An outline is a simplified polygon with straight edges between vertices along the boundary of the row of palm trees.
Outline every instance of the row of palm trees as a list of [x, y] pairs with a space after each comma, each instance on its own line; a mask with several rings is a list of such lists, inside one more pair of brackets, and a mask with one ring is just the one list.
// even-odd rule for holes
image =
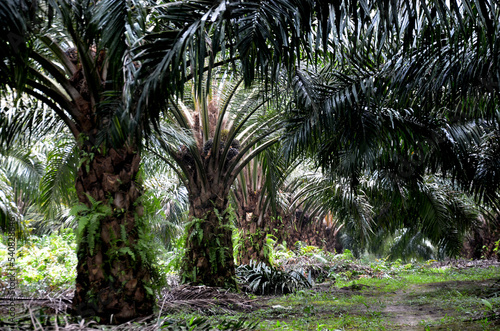
[[[13, 107], [15, 116], [1, 115], [2, 140], [5, 147], [32, 123], [62, 124], [73, 137], [72, 146], [80, 153], [74, 175], [79, 207], [79, 236], [77, 276], [73, 307], [76, 315], [100, 317], [103, 322], [117, 323], [152, 313], [154, 305], [152, 286], [155, 276], [148, 247], [150, 226], [144, 214], [141, 163], [145, 149], [172, 167], [188, 190], [189, 219], [182, 275], [185, 282], [236, 288], [230, 225], [227, 212], [231, 187], [241, 187], [235, 195], [247, 203], [241, 213], [265, 235], [265, 214], [276, 205], [276, 189], [288, 164], [311, 158], [323, 172], [322, 190], [309, 190], [311, 198], [349, 224], [345, 229], [361, 243], [378, 230], [403, 231], [402, 241], [424, 237], [449, 248], [455, 245], [475, 217], [458, 191], [468, 192], [491, 208], [498, 210], [498, 108], [499, 6], [493, 1], [364, 1], [200, 1], [161, 1], [11, 0], [0, 3], [3, 37], [0, 41], [0, 84], [4, 98], [38, 100], [46, 107]], [[283, 156], [283, 167], [269, 155], [260, 170], [249, 162], [272, 146]], [[54, 169], [45, 176], [48, 183], [63, 161], [54, 152]], [[246, 176], [244, 170], [260, 173], [262, 178]], [[48, 190], [44, 196], [48, 202], [55, 192]], [[251, 177], [256, 189], [248, 190]], [[14, 211], [3, 208], [2, 216]], [[260, 209], [250, 206], [253, 198]]]

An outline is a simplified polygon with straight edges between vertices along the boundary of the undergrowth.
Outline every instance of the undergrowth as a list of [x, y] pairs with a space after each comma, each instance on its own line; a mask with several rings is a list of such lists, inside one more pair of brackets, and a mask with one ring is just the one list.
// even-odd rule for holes
[[[347, 250], [340, 255], [298, 243], [292, 250], [281, 244], [272, 251], [274, 266], [259, 265], [253, 262], [250, 266], [240, 267], [240, 279], [255, 288], [255, 294], [272, 294], [265, 298], [249, 293], [249, 300], [258, 303], [249, 311], [244, 312], [230, 309], [214, 310], [219, 299], [206, 300], [209, 308], [189, 311], [183, 308], [177, 313], [162, 311], [160, 297], [156, 315], [148, 320], [127, 325], [126, 330], [251, 330], [387, 330], [412, 328], [425, 330], [439, 328], [455, 330], [462, 326], [475, 330], [496, 330], [500, 325], [500, 270], [498, 266], [475, 267], [476, 261], [458, 260], [444, 265], [434, 261], [425, 262], [378, 259], [360, 262]], [[20, 293], [36, 296], [49, 296], [57, 291], [65, 290], [71, 292], [75, 280], [76, 248], [75, 237], [71, 229], [60, 233], [42, 237], [31, 237], [17, 248], [16, 264]], [[58, 325], [61, 330], [73, 330], [78, 325], [99, 330], [121, 330], [110, 326], [99, 326], [91, 321], [80, 321], [66, 314], [55, 315], [42, 306], [20, 314], [17, 326], [10, 326], [0, 314], [0, 326], [6, 330], [22, 330], [45, 325]], [[177, 247], [160, 260], [165, 273], [174, 274], [177, 256], [182, 251], [182, 247]], [[0, 244], [0, 268], [5, 264], [7, 254], [6, 245]], [[1, 282], [6, 281], [3, 271]], [[273, 276], [277, 282], [270, 282]]]
[[[70, 228], [62, 231], [58, 234], [54, 233], [48, 236], [39, 237], [35, 236], [28, 237], [25, 243], [17, 249], [16, 262], [16, 273], [18, 285], [18, 289], [23, 293], [35, 293], [39, 294], [58, 290], [62, 290], [72, 288], [76, 277], [76, 267], [77, 261], [75, 252], [76, 248], [75, 236]], [[7, 250], [5, 245], [1, 242], [0, 247], [0, 267], [4, 270], [4, 266], [7, 261]], [[7, 283], [6, 273], [2, 271], [2, 278], [0, 279], [3, 283]]]

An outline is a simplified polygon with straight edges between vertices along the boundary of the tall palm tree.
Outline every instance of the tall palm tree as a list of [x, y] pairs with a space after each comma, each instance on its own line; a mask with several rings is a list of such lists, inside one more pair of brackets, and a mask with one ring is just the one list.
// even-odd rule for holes
[[102, 1], [98, 2], [61, 0], [37, 1], [10, 0], [0, 3], [0, 16], [4, 23], [1, 28], [3, 37], [0, 41], [0, 85], [3, 93], [25, 94], [46, 104], [54, 112], [44, 113], [32, 109], [27, 115], [34, 119], [53, 115], [57, 120], [52, 123], [63, 123], [72, 135], [80, 152], [80, 162], [76, 176], [76, 191], [79, 201], [84, 207], [80, 207], [78, 259], [76, 287], [73, 303], [74, 313], [84, 316], [99, 316], [101, 321], [115, 323], [150, 314], [154, 306], [152, 257], [148, 248], [148, 227], [144, 222], [140, 198], [142, 191], [139, 173], [141, 136], [133, 133], [140, 132], [145, 119], [140, 111], [130, 113], [135, 95], [129, 91], [139, 63], [131, 62], [131, 45], [145, 29], [146, 2]]

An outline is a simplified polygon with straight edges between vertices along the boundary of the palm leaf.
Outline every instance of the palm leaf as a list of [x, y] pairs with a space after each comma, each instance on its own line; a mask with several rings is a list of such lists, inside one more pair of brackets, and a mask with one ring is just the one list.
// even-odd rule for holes
[[0, 168], [0, 226], [3, 232], [15, 233], [16, 235], [20, 232], [23, 233], [23, 228], [21, 222], [20, 224], [21, 217], [15, 201], [14, 192], [7, 177], [4, 172]]
[[68, 206], [76, 200], [74, 188], [79, 156], [78, 149], [75, 142], [66, 138], [56, 141], [53, 151], [52, 149], [47, 156], [45, 173], [41, 179], [39, 189], [40, 193], [38, 202], [41, 208], [49, 218], [53, 218], [55, 215], [60, 214], [62, 205]]

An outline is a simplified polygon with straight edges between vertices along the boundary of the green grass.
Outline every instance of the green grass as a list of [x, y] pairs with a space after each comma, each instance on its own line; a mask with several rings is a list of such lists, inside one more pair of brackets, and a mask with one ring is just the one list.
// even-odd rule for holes
[[[76, 276], [76, 268], [77, 260], [75, 252], [76, 246], [75, 237], [72, 231], [68, 229], [64, 231], [60, 234], [54, 233], [49, 236], [38, 237], [36, 236], [30, 236], [26, 242], [17, 249], [15, 263], [17, 271], [16, 275], [18, 279], [20, 290], [27, 294], [31, 293], [50, 292], [56, 290], [67, 289], [73, 286]], [[7, 248], [4, 244], [0, 243], [0, 271], [7, 262]], [[5, 273], [0, 273], [0, 281], [6, 282], [7, 278]]]
[[[234, 315], [230, 318], [246, 317], [251, 320], [260, 319], [258, 330], [402, 330], [407, 329], [424, 330], [428, 329], [453, 330], [494, 330], [499, 329], [500, 293], [494, 296], [495, 292], [500, 292], [500, 287], [494, 285], [500, 274], [500, 267], [491, 267], [483, 269], [424, 269], [419, 271], [403, 272], [396, 277], [382, 279], [374, 278], [364, 278], [348, 281], [340, 281], [333, 286], [323, 286], [320, 291], [317, 287], [309, 290], [301, 290], [289, 295], [274, 297], [267, 302], [267, 307], [256, 311], [250, 314]], [[215, 318], [224, 318], [222, 315]]]
[[[295, 294], [273, 299], [269, 304], [290, 306], [286, 313], [271, 319], [267, 317], [260, 324], [261, 330], [318, 330], [322, 329], [333, 330], [391, 330], [414, 326], [423, 327], [449, 327], [452, 331], [462, 324], [474, 330], [493, 330], [499, 327], [498, 320], [488, 321], [488, 314], [500, 310], [500, 300], [498, 296], [487, 299], [482, 298], [500, 289], [494, 287], [493, 277], [499, 278], [500, 268], [494, 267], [485, 269], [448, 270], [428, 269], [417, 272], [402, 273], [397, 277], [381, 279], [373, 278], [363, 278], [356, 280], [338, 282], [329, 292], [318, 293], [313, 290], [300, 291]], [[420, 310], [432, 312], [434, 316], [425, 316], [417, 325], [412, 321], [398, 325], [399, 316], [412, 313], [414, 306], [416, 313]], [[365, 285], [358, 290], [339, 292], [344, 287], [352, 287], [360, 284]], [[314, 307], [309, 311], [304, 311], [304, 307]], [[269, 311], [266, 316], [272, 316]], [[484, 300], [490, 303], [485, 305]]]
[[[317, 283], [313, 288], [299, 290], [294, 293], [280, 296], [250, 296], [260, 306], [251, 312], [222, 311], [214, 306], [198, 312], [192, 312], [186, 309], [174, 314], [163, 313], [144, 325], [148, 330], [181, 328], [199, 330], [208, 325], [212, 329], [230, 329], [237, 325], [241, 328], [264, 330], [467, 330], [500, 330], [500, 267], [476, 268], [433, 268], [431, 263], [413, 263], [403, 264], [399, 261], [391, 263], [384, 260], [378, 260], [361, 265], [348, 254], [333, 254], [313, 251], [317, 254], [323, 254], [323, 260], [327, 261], [323, 269], [329, 270], [325, 283]], [[59, 235], [53, 235], [40, 238], [30, 238], [26, 245], [18, 249], [17, 263], [20, 268], [18, 276], [22, 290], [30, 293], [41, 294], [72, 287], [74, 282], [76, 258], [74, 254], [74, 237], [70, 232]], [[30, 326], [33, 316], [40, 321], [54, 320], [55, 316], [40, 309], [34, 316], [26, 315], [23, 323]], [[80, 323], [73, 317], [59, 315], [58, 319], [67, 318], [74, 323]], [[6, 254], [5, 247], [0, 245], [0, 258]], [[107, 330], [113, 330], [103, 326]]]

